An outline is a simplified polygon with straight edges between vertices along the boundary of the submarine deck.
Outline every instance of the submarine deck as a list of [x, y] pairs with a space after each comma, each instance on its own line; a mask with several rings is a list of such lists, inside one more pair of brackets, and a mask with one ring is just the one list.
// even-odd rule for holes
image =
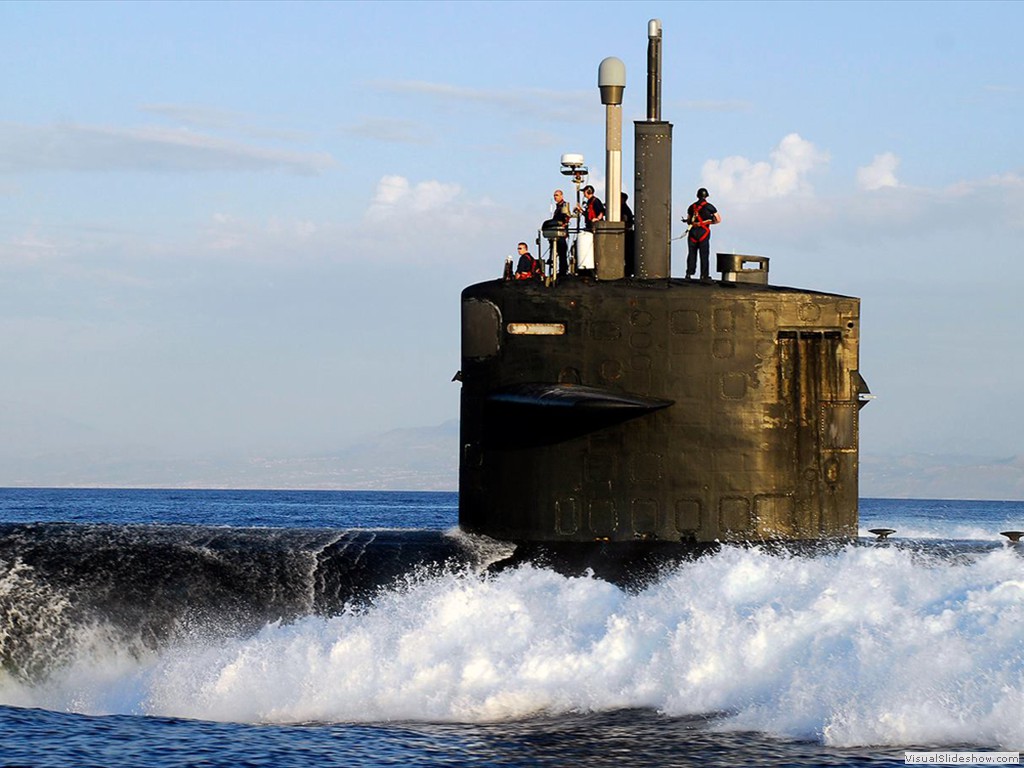
[[559, 278], [557, 282], [547, 285], [539, 281], [510, 281], [498, 279], [476, 283], [465, 288], [464, 293], [471, 293], [488, 288], [507, 286], [512, 290], [523, 291], [533, 295], [543, 295], [549, 292], [552, 296], [578, 291], [598, 291], [603, 292], [648, 290], [652, 291], [681, 290], [706, 291], [720, 289], [749, 295], [762, 293], [824, 296], [839, 299], [854, 299], [848, 295], [796, 287], [751, 282], [719, 280], [702, 281], [694, 279], [676, 278], [649, 280], [628, 277], [619, 280], [601, 281], [591, 278], [571, 275]]

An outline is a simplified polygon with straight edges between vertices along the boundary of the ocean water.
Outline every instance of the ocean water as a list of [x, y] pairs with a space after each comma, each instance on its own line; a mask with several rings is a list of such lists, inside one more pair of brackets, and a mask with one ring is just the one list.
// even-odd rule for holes
[[[639, 583], [618, 585], [586, 573], [563, 573], [534, 565], [489, 569], [511, 553], [506, 544], [459, 533], [455, 493], [173, 491], [0, 489], [0, 766], [468, 766], [903, 765], [904, 749], [1024, 750], [1024, 546], [1008, 544], [999, 531], [1024, 528], [1024, 502], [861, 500], [861, 541], [815, 554], [733, 546], [666, 565]], [[889, 542], [876, 542], [866, 532], [875, 526], [898, 529]]]

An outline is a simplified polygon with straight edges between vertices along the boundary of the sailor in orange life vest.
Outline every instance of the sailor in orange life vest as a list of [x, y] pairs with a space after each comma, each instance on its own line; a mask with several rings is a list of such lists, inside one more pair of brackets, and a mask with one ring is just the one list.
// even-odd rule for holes
[[583, 188], [583, 193], [585, 198], [585, 202], [582, 208], [577, 205], [575, 209], [576, 214], [584, 213], [586, 218], [585, 226], [588, 231], [593, 231], [593, 222], [605, 219], [605, 208], [601, 200], [596, 197], [594, 186], [588, 185]]
[[528, 280], [541, 276], [541, 267], [540, 262], [529, 253], [527, 243], [521, 242], [517, 245], [519, 256], [516, 271], [514, 276], [516, 280]]
[[710, 225], [721, 223], [721, 217], [715, 206], [707, 201], [709, 194], [707, 189], [702, 187], [697, 192], [697, 200], [688, 207], [685, 222], [690, 225], [688, 236], [688, 252], [686, 274], [687, 279], [691, 279], [695, 272], [698, 252], [700, 256], [701, 280], [710, 280], [709, 258], [710, 250]]

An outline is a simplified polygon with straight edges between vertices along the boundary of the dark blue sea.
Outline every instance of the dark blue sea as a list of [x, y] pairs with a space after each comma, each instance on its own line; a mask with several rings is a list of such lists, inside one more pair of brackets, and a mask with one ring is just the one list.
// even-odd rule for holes
[[[625, 584], [594, 575], [526, 564], [495, 568], [510, 552], [508, 545], [458, 532], [456, 494], [423, 493], [0, 489], [0, 766], [565, 766], [904, 765], [904, 749], [1024, 750], [1024, 545], [1010, 545], [999, 531], [1024, 529], [1024, 502], [862, 500], [860, 541], [812, 553], [732, 546], [665, 564], [642, 581]], [[879, 526], [898, 529], [887, 542], [876, 542], [866, 531]]]

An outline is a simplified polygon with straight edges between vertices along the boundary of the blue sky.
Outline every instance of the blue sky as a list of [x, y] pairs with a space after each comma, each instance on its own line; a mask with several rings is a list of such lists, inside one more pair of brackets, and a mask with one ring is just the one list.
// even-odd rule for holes
[[[862, 371], [879, 399], [862, 413], [863, 451], [1021, 454], [1024, 417], [1019, 398], [1024, 250], [1024, 58], [1018, 50], [1024, 3], [314, 3], [5, 3], [0, 11], [0, 458], [92, 451], [185, 457], [314, 455], [386, 429], [439, 423], [458, 416], [458, 295], [464, 285], [499, 275], [504, 257], [546, 217], [562, 152], [582, 152], [602, 185], [603, 124], [595, 77], [599, 60], [614, 54], [627, 63], [626, 121], [643, 117], [647, 19], [661, 18], [665, 29], [664, 116], [675, 124], [674, 203], [680, 213], [703, 184], [724, 215], [714, 248], [770, 256], [773, 282], [862, 297]], [[632, 132], [626, 123], [623, 176], [631, 193]]]

